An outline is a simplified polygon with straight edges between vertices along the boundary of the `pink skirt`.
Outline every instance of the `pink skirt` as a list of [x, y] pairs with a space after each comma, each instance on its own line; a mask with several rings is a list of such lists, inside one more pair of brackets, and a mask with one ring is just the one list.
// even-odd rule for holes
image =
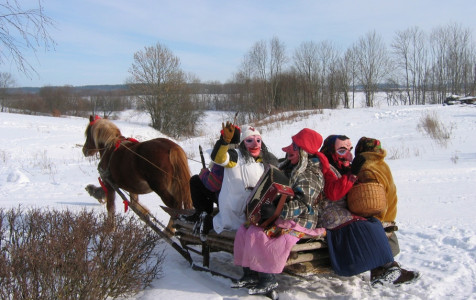
[[[285, 266], [288, 257], [292, 248], [300, 239], [293, 234], [283, 234], [277, 237], [268, 237], [262, 228], [252, 225], [247, 228], [242, 225], [237, 231], [234, 242], [234, 263], [243, 267], [248, 267], [253, 270], [265, 273], [281, 273]], [[319, 235], [323, 233], [324, 229], [320, 228], [313, 230], [309, 230], [302, 227], [291, 221], [284, 221], [282, 222], [277, 222], [277, 225], [284, 228], [292, 228], [298, 231], [313, 235]]]

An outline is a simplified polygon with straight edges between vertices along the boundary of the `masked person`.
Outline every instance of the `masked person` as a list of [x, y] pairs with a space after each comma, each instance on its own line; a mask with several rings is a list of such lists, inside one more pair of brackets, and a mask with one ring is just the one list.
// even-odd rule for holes
[[[375, 216], [381, 222], [387, 233], [389, 243], [394, 257], [398, 255], [400, 251], [398, 239], [395, 232], [396, 226], [395, 220], [397, 213], [397, 201], [398, 203], [397, 191], [390, 168], [384, 159], [387, 153], [385, 149], [383, 149], [379, 140], [373, 138], [361, 137], [358, 142], [355, 149], [356, 156], [360, 155], [365, 158], [365, 162], [357, 175], [359, 183], [372, 182], [376, 182], [382, 184], [385, 189], [386, 206], [383, 212]], [[419, 272], [406, 270], [400, 267], [402, 280], [405, 279], [407, 283], [417, 280], [420, 276]], [[381, 269], [376, 269], [371, 271], [371, 278], [376, 278]]]
[[264, 163], [268, 163], [274, 165], [278, 164], [277, 158], [271, 153], [268, 150], [262, 139], [260, 132], [255, 128], [250, 126], [246, 126], [241, 130], [240, 143], [237, 149], [230, 149], [229, 146], [234, 135], [236, 127], [231, 123], [227, 121], [226, 125], [222, 124], [222, 132], [213, 149], [211, 154], [211, 158], [215, 164], [224, 167], [223, 179], [220, 193], [218, 199], [219, 212], [213, 217], [207, 214], [201, 216], [201, 224], [200, 235], [203, 241], [212, 227], [216, 233], [220, 233], [224, 230], [237, 230], [246, 220], [245, 210], [248, 197], [252, 190], [259, 180], [264, 171]]
[[[194, 213], [191, 215], [182, 215], [178, 217], [184, 221], [195, 223], [193, 230], [193, 234], [199, 234], [201, 225], [203, 225], [200, 219], [204, 219], [213, 213], [214, 205], [218, 203], [218, 197], [222, 184], [224, 172], [224, 167], [215, 163], [211, 162], [209, 168], [202, 168], [199, 174], [193, 175], [190, 179], [190, 190], [192, 202], [195, 209]], [[234, 125], [234, 132], [229, 144], [229, 147], [236, 147], [240, 142], [240, 138], [241, 130], [238, 126]], [[223, 136], [223, 128], [220, 135]]]
[[370, 270], [374, 275], [371, 279], [371, 285], [375, 287], [382, 285], [399, 285], [408, 281], [403, 276], [399, 265], [395, 262], [384, 230], [379, 220], [373, 217], [365, 218], [352, 214], [347, 208], [346, 195], [357, 179], [357, 175], [365, 162], [365, 158], [359, 155], [354, 160], [351, 153], [352, 147], [349, 137], [342, 135], [332, 135], [326, 138], [320, 151], [328, 158], [330, 165], [330, 171], [326, 175], [325, 197], [319, 202], [319, 225], [326, 228], [329, 253], [332, 267], [335, 273], [342, 276], [352, 276]]
[[[282, 272], [292, 248], [305, 234], [316, 236], [323, 234], [325, 230], [321, 228], [316, 229], [318, 219], [317, 200], [324, 187], [324, 177], [322, 169], [329, 169], [326, 157], [318, 151], [322, 143], [322, 136], [313, 130], [305, 128], [292, 137], [292, 144], [282, 149], [287, 153], [287, 159], [293, 167], [289, 181], [289, 185], [293, 189], [294, 195], [292, 199], [286, 202], [278, 218], [273, 225], [265, 229], [261, 227], [246, 223], [239, 228], [236, 234], [234, 244], [234, 263], [243, 267], [243, 277], [231, 286], [249, 288], [249, 294], [266, 294], [274, 290], [279, 285], [274, 275]], [[261, 219], [267, 219], [275, 213], [276, 208], [274, 204], [264, 204], [261, 208]]]

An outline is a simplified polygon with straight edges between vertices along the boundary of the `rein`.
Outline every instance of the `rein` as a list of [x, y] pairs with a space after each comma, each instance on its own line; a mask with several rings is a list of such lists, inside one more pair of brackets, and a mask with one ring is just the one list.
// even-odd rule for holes
[[[97, 148], [91, 149], [89, 150], [94, 150], [98, 152], [100, 152], [102, 150], [106, 150], [107, 148], [108, 147], [104, 147], [102, 148]], [[202, 162], [195, 159], [187, 157], [187, 159], [194, 162], [200, 163]], [[135, 152], [131, 150], [126, 146], [122, 145], [123, 146], [145, 160], [147, 160], [146, 158], [142, 157], [138, 154]], [[115, 150], [117, 150], [121, 144], [117, 145], [117, 143], [116, 142]], [[156, 166], [151, 162], [150, 162], [151, 164], [159, 169], [161, 169], [160, 168]], [[127, 138], [130, 139], [134, 139], [132, 138]]]
[[[113, 153], [121, 146], [125, 148], [132, 153], [137, 156], [144, 160], [154, 167], [163, 172], [170, 175], [170, 173], [164, 170], [145, 157], [132, 150], [131, 148], [123, 144], [124, 141], [131, 141], [135, 143], [139, 143], [138, 141], [132, 138], [126, 138], [128, 139], [119, 140], [116, 142], [115, 147], [109, 159], [108, 167], [107, 168], [109, 171], [110, 162], [113, 156]], [[172, 176], [175, 180], [179, 180], [179, 178]]]

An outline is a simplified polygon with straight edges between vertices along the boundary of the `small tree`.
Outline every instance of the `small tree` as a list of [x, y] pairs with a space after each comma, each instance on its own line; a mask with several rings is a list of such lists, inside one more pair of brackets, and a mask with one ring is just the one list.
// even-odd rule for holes
[[150, 115], [152, 122], [151, 126], [156, 129], [170, 136], [175, 137], [186, 136], [194, 134], [195, 125], [199, 120], [201, 113], [192, 105], [193, 85], [188, 84], [188, 76], [180, 69], [180, 60], [166, 47], [158, 43], [155, 46], [145, 47], [143, 51], [139, 51], [134, 54], [134, 61], [129, 71], [132, 76], [130, 83], [131, 88], [137, 96], [139, 101]]
[[386, 47], [381, 37], [375, 31], [371, 31], [364, 36], [360, 38], [354, 49], [356, 55], [358, 70], [357, 77], [365, 92], [366, 106], [373, 107], [374, 103], [374, 96], [378, 89], [378, 83], [385, 82], [385, 78], [391, 73], [391, 64]]

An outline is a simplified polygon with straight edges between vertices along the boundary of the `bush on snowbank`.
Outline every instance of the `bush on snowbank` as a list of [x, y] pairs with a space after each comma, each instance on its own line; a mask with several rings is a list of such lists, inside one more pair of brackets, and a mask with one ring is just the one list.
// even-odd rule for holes
[[131, 217], [116, 216], [116, 228], [111, 231], [105, 214], [100, 215], [84, 210], [76, 214], [69, 211], [44, 210], [32, 209], [26, 212], [20, 208], [7, 211], [0, 208], [0, 299], [103, 299], [129, 295], [136, 293], [151, 283], [153, 279], [161, 275], [162, 269], [163, 251], [157, 251], [160, 237], [139, 221]]

